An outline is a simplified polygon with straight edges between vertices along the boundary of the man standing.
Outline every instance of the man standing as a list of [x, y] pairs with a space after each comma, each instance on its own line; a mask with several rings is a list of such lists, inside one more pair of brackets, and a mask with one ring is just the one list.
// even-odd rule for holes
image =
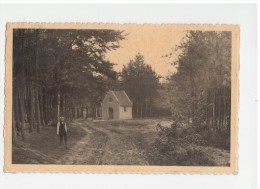
[[57, 134], [60, 138], [60, 146], [64, 137], [64, 139], [66, 148], [67, 150], [67, 128], [66, 124], [65, 119], [64, 117], [60, 117], [60, 120], [57, 124]]

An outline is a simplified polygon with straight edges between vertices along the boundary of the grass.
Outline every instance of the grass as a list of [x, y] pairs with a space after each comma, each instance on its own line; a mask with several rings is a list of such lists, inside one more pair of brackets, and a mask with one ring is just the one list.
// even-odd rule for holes
[[[12, 162], [15, 164], [53, 164], [56, 160], [60, 158], [67, 153], [64, 144], [64, 140], [62, 146], [59, 146], [59, 138], [56, 134], [56, 128], [48, 126], [43, 126], [40, 133], [26, 133], [26, 140], [22, 141], [20, 137], [18, 137], [18, 145], [13, 145], [12, 154]], [[68, 140], [68, 146], [71, 147], [75, 145], [81, 138], [85, 136], [85, 132], [79, 127], [72, 126], [74, 125], [69, 123]]]

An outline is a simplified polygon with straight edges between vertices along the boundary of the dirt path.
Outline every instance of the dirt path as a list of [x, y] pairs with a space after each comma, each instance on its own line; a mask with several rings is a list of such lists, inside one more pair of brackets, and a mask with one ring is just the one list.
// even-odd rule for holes
[[102, 164], [111, 165], [116, 165], [114, 164], [121, 165], [149, 165], [149, 164], [142, 155], [140, 151], [136, 146], [131, 138], [131, 137], [124, 135], [127, 133], [120, 132], [120, 129], [116, 130], [108, 126], [109, 127], [98, 127], [93, 124], [88, 125], [93, 129], [95, 129], [99, 132], [103, 133], [109, 137], [106, 144], [102, 150], [102, 155], [101, 160]]
[[[19, 141], [19, 146], [14, 146], [12, 159], [14, 163], [39, 164], [53, 164], [76, 165], [203, 165], [228, 166], [230, 162], [230, 156], [229, 151], [217, 148], [206, 146], [200, 146], [189, 143], [185, 146], [178, 148], [169, 149], [165, 151], [165, 145], [158, 144], [158, 134], [154, 126], [158, 123], [157, 119], [144, 119], [140, 120], [94, 121], [78, 120], [69, 124], [68, 141], [68, 149], [63, 145], [59, 147], [59, 139], [56, 135], [56, 128], [50, 127], [43, 128], [40, 134], [35, 133], [28, 136], [26, 141]], [[167, 127], [171, 123], [167, 120], [163, 120], [162, 125]]]
[[93, 165], [98, 165], [102, 164], [102, 158], [104, 154], [104, 148], [108, 139], [108, 137], [106, 133], [97, 130], [92, 128], [85, 124], [83, 124], [79, 126], [84, 131], [86, 136], [81, 139], [81, 140], [77, 142], [77, 144], [67, 149], [68, 152], [62, 157], [58, 160], [55, 162], [58, 164], [75, 164], [82, 165], [86, 164]]
[[56, 161], [56, 164], [92, 164], [101, 165], [99, 164], [113, 165], [117, 164], [118, 165], [148, 165], [148, 163], [142, 156], [142, 155], [130, 137], [125, 136], [109, 127], [100, 127], [91, 122], [87, 122], [79, 126], [84, 130], [86, 136], [84, 137], [73, 146], [68, 149], [66, 154]]
[[[99, 122], [85, 121], [80, 123], [76, 123], [76, 127], [81, 128], [85, 136], [80, 139], [75, 145], [70, 147], [64, 155], [56, 161], [56, 164], [96, 165], [149, 165], [149, 160], [153, 165], [153, 161], [146, 156], [147, 149], [157, 136], [154, 126], [155, 126], [156, 122], [145, 124], [131, 123], [128, 127], [126, 121], [124, 124], [116, 122]], [[200, 146], [191, 144], [193, 150], [199, 151], [205, 155], [205, 157], [213, 161], [218, 166], [229, 165], [229, 154], [227, 151], [211, 147]], [[159, 158], [155, 163], [160, 162]], [[167, 121], [163, 124], [166, 125]]]
[[86, 136], [79, 141], [78, 140], [77, 144], [72, 147], [70, 147], [66, 150], [68, 151], [66, 154], [56, 161], [56, 164], [77, 164], [84, 160], [85, 159], [85, 155], [82, 149], [84, 149], [89, 140], [89, 136], [88, 136], [91, 132], [83, 127], [80, 127], [85, 131]]

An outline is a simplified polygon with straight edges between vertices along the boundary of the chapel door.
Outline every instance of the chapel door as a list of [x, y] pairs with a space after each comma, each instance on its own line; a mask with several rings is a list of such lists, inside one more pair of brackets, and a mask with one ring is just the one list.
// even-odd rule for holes
[[110, 107], [109, 110], [109, 119], [114, 119], [113, 110], [114, 109]]

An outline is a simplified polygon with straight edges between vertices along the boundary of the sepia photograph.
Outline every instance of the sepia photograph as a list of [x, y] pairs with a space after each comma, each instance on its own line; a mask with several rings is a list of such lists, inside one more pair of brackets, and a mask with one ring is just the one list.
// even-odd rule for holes
[[14, 171], [57, 171], [61, 170], [95, 172], [118, 171], [125, 172], [129, 167], [132, 172], [190, 172], [206, 172], [237, 173], [237, 148], [238, 110], [239, 26], [229, 25], [189, 25], [161, 24], [49, 24], [9, 23], [7, 27], [6, 72], [6, 80], [9, 84], [6, 88], [5, 129], [5, 165], [7, 170]]

